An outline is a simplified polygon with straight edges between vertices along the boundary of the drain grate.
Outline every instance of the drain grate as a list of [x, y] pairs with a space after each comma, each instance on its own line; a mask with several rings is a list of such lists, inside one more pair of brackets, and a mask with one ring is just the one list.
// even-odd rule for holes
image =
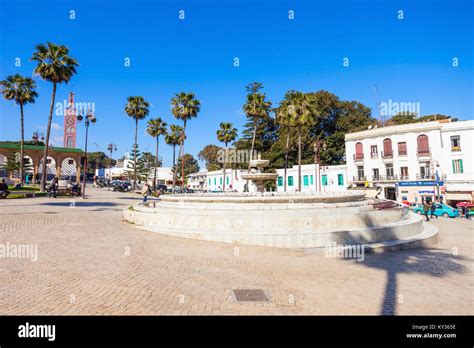
[[268, 299], [263, 291], [264, 290], [256, 289], [234, 289], [233, 291], [237, 301], [242, 302], [251, 302], [264, 301], [268, 301]]

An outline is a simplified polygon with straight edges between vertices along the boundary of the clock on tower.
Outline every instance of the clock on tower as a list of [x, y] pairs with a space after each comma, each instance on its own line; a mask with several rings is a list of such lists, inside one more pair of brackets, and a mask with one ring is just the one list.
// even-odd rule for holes
[[63, 146], [67, 148], [76, 148], [76, 114], [74, 106], [74, 94], [70, 91], [68, 99], [68, 106], [66, 109], [64, 119], [64, 131]]

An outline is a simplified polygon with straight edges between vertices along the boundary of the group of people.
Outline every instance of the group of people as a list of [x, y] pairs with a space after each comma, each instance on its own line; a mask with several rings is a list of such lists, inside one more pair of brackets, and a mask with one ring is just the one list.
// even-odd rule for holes
[[[430, 218], [437, 217], [435, 218], [438, 219], [438, 216], [434, 214], [436, 209], [436, 202], [431, 202], [431, 203], [427, 200], [425, 200], [423, 206], [423, 211], [426, 218], [426, 222], [430, 220]], [[430, 217], [429, 219], [428, 215], [430, 212]]]

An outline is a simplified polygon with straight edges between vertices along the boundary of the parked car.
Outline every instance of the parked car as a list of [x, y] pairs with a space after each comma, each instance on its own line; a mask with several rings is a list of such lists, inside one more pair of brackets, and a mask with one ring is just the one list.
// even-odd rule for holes
[[167, 192], [168, 190], [167, 186], [163, 184], [158, 184], [156, 190], [160, 192], [161, 193]]
[[131, 191], [132, 187], [132, 185], [128, 182], [117, 181], [113, 183], [113, 191], [126, 192], [127, 192]]
[[[460, 215], [458, 209], [456, 209], [447, 205], [439, 203], [435, 203], [436, 210], [434, 211], [434, 215], [437, 216], [449, 217], [453, 218], [461, 216]], [[416, 207], [413, 211], [418, 214], [424, 214], [423, 207], [422, 205]], [[431, 215], [431, 212], [427, 213]]]

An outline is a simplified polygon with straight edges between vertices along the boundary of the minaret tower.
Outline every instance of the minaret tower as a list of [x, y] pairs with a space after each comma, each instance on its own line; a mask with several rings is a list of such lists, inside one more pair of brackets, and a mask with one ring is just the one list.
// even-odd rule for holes
[[64, 122], [64, 131], [63, 146], [67, 148], [76, 148], [76, 113], [74, 101], [74, 93], [70, 92], [68, 98], [68, 105], [65, 111]]

